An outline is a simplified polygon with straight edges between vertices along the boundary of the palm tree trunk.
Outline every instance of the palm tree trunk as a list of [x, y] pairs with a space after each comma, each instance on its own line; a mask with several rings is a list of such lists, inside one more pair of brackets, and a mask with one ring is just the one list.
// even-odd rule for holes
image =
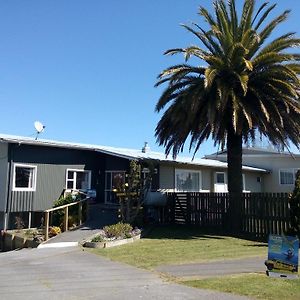
[[242, 211], [242, 193], [243, 189], [242, 172], [242, 136], [235, 133], [232, 127], [228, 130], [227, 143], [227, 152], [228, 174], [228, 181], [229, 203], [229, 228], [231, 233], [237, 235], [241, 234], [242, 224], [242, 219], [241, 215]]

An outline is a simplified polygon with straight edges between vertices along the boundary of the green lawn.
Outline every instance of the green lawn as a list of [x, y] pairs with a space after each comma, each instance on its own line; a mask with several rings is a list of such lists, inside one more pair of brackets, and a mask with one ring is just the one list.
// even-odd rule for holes
[[182, 281], [183, 284], [194, 287], [198, 288], [215, 290], [237, 294], [247, 296], [258, 299], [287, 300], [291, 300], [300, 299], [300, 279], [293, 280], [272, 278], [268, 277], [263, 274], [248, 274], [246, 275], [224, 276], [222, 277], [207, 279], [188, 281]]
[[139, 267], [148, 269], [152, 269], [160, 265], [167, 264], [180, 264], [198, 262], [204, 262], [216, 260], [230, 259], [255, 256], [263, 256], [267, 257], [267, 244], [250, 241], [226, 236], [214, 235], [206, 233], [194, 227], [180, 226], [168, 226], [155, 228], [148, 236], [134, 243], [125, 245], [119, 247], [103, 249], [94, 249], [90, 251], [117, 261], [122, 262]]

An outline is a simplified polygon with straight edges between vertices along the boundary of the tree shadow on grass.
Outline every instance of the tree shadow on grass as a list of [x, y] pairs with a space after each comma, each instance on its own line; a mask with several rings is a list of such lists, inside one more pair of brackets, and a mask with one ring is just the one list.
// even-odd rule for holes
[[252, 247], [268, 247], [268, 243], [263, 242], [259, 244], [258, 243], [256, 244], [246, 244], [243, 246]]
[[223, 232], [219, 230], [211, 229], [203, 229], [196, 226], [184, 225], [159, 225], [161, 226], [156, 226], [149, 230], [145, 237], [149, 239], [179, 239], [184, 240], [201, 239], [205, 240], [206, 239], [215, 239], [220, 240], [226, 238]]

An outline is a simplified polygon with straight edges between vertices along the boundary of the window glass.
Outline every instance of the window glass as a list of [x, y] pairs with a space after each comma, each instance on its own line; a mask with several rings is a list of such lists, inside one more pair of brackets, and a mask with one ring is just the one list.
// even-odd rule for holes
[[124, 172], [112, 172], [112, 189], [117, 189], [122, 187], [122, 186], [125, 182], [125, 176]]
[[216, 173], [216, 183], [220, 184], [224, 184], [225, 182], [225, 173]]
[[15, 182], [15, 186], [18, 187], [22, 188], [23, 187], [28, 188], [32, 188], [33, 178], [33, 169], [31, 168], [20, 167], [16, 167], [16, 173]]
[[179, 191], [200, 191], [200, 172], [185, 170], [176, 170], [175, 178], [176, 190]]
[[118, 203], [118, 199], [116, 195], [117, 194], [112, 191], [115, 189], [121, 188], [125, 182], [125, 171], [108, 171], [104, 174], [106, 174], [105, 179], [105, 202], [108, 203]]
[[74, 179], [74, 172], [72, 171], [68, 171], [68, 179]]
[[13, 189], [19, 189], [24, 190], [28, 189], [29, 190], [33, 190], [35, 187], [35, 179], [36, 169], [35, 167], [27, 166], [15, 165], [14, 172], [14, 178]]
[[87, 189], [89, 188], [88, 184], [89, 186], [89, 174], [86, 172], [77, 172], [76, 185], [76, 189]]
[[91, 171], [69, 170], [67, 171], [66, 188], [69, 189], [75, 189], [79, 190], [81, 189], [83, 190], [90, 189], [90, 179]]
[[73, 189], [73, 181], [67, 181], [67, 189]]
[[294, 174], [293, 170], [280, 170], [280, 184], [290, 184], [288, 185], [294, 184]]

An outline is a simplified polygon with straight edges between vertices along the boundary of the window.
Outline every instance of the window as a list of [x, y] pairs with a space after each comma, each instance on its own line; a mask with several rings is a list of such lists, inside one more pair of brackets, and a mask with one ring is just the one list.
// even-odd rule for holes
[[91, 188], [91, 171], [83, 170], [75, 170], [69, 169], [67, 170], [66, 179], [66, 189], [81, 190], [86, 190]]
[[282, 185], [294, 185], [296, 177], [296, 174], [299, 169], [294, 169], [290, 168], [292, 169], [283, 169], [279, 171], [279, 177], [281, 186]]
[[125, 182], [125, 171], [106, 171], [105, 174], [105, 202], [108, 203], [116, 203], [119, 201], [118, 200], [113, 190], [121, 187]]
[[219, 184], [225, 184], [225, 173], [221, 172], [217, 172], [216, 175], [216, 183]]
[[197, 192], [201, 190], [201, 172], [199, 171], [190, 170], [176, 169], [175, 172], [175, 187], [176, 191], [195, 192]]
[[13, 190], [16, 191], [35, 191], [36, 187], [36, 170], [37, 170], [36, 166], [34, 166], [23, 164], [14, 164], [13, 183]]
[[227, 186], [227, 182], [226, 173], [224, 172], [215, 172], [214, 177], [214, 192], [219, 193], [224, 193], [228, 192]]

